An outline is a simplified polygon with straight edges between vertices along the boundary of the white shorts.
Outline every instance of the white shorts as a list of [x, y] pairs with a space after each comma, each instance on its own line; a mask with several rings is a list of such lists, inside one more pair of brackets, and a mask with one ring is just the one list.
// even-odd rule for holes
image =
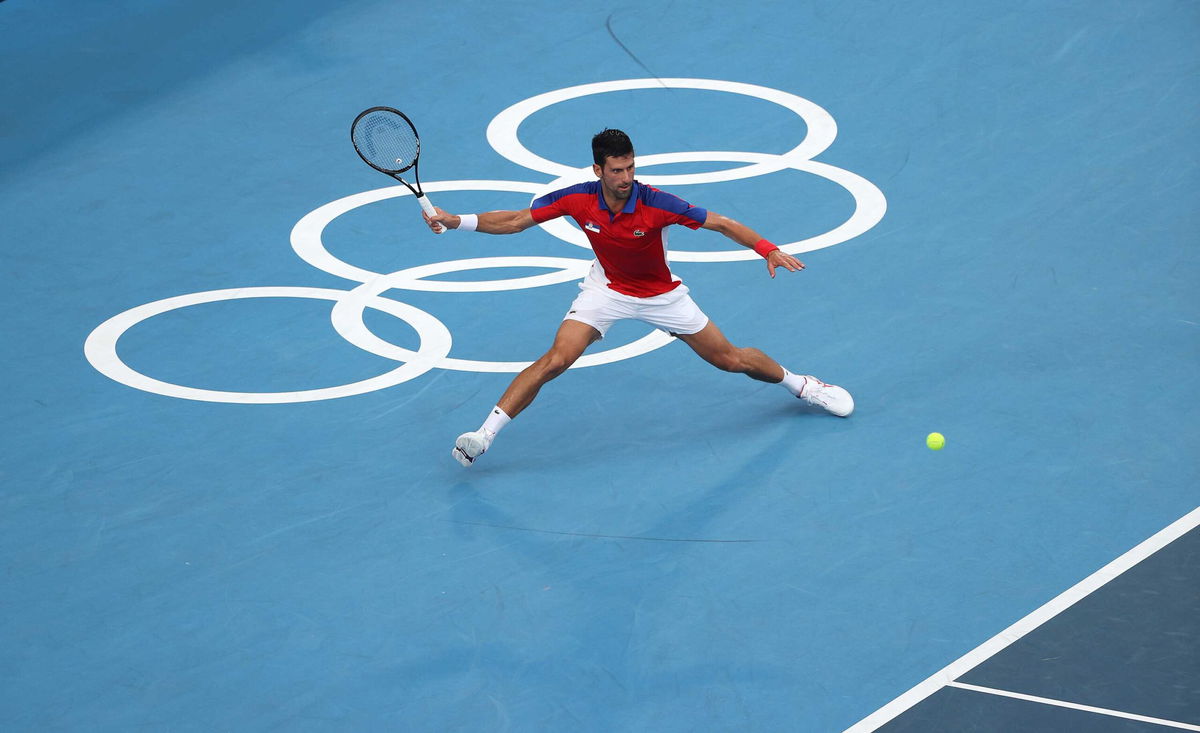
[[645, 298], [631, 297], [584, 281], [579, 285], [580, 291], [563, 320], [575, 320], [591, 326], [599, 332], [602, 338], [615, 322], [626, 319], [642, 321], [673, 335], [687, 335], [697, 333], [707, 325], [709, 320], [690, 296], [686, 286], [680, 285], [670, 292], [661, 295]]

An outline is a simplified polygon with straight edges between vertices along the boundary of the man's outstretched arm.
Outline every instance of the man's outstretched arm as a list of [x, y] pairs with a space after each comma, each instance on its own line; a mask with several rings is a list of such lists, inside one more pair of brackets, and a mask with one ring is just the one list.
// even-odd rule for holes
[[423, 215], [428, 226], [436, 233], [438, 223], [448, 229], [461, 229], [492, 234], [511, 234], [523, 231], [536, 223], [529, 209], [510, 211], [494, 211], [478, 214], [454, 215], [435, 207], [436, 216]]
[[801, 261], [779, 249], [749, 227], [725, 216], [709, 211], [702, 227], [722, 234], [742, 246], [753, 249], [766, 259], [770, 276], [775, 278], [775, 268], [781, 267], [790, 271], [805, 270], [805, 266]]

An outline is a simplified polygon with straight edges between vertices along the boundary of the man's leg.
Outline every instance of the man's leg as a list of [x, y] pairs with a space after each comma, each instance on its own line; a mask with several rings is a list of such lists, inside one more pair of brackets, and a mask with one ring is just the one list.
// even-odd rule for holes
[[516, 376], [497, 404], [510, 418], [514, 418], [532, 402], [544, 384], [560, 375], [578, 360], [589, 345], [601, 338], [599, 331], [590, 325], [574, 320], [564, 320], [560, 326], [549, 351]]
[[737, 347], [730, 343], [714, 322], [710, 321], [701, 331], [693, 334], [678, 334], [678, 338], [690, 346], [698, 355], [711, 364], [721, 370], [736, 373], [742, 373], [756, 380], [772, 383], [780, 383], [784, 377], [784, 369], [775, 361], [758, 349]]
[[591, 343], [602, 337], [596, 328], [576, 320], [564, 320], [560, 326], [550, 349], [541, 357], [516, 376], [479, 430], [459, 436], [451, 455], [463, 465], [468, 466], [489, 447], [497, 432], [522, 411], [532, 402], [544, 384], [560, 375], [576, 362]]
[[730, 343], [716, 325], [710, 321], [699, 332], [692, 334], [678, 334], [678, 338], [686, 343], [700, 356], [711, 364], [724, 371], [744, 374], [756, 380], [771, 383], [781, 383], [795, 396], [811, 404], [819, 406], [838, 416], [847, 416], [854, 410], [853, 400], [847, 391], [835, 385], [827, 384], [811, 376], [792, 374], [760, 350], [753, 348], [737, 347]]

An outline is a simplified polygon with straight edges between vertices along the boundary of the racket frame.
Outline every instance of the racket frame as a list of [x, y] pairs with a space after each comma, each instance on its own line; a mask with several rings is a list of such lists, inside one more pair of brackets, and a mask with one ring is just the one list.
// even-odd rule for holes
[[[437, 212], [422, 189], [419, 176], [419, 162], [421, 150], [420, 138], [415, 126], [409, 117], [402, 112], [394, 108], [385, 106], [375, 106], [358, 113], [351, 126], [351, 142], [360, 158], [370, 167], [399, 181], [411, 191], [422, 209], [428, 216], [435, 216]], [[398, 169], [389, 169], [381, 167], [372, 162], [357, 145], [354, 133], [360, 120], [373, 112], [385, 112], [397, 115], [404, 120], [412, 130], [416, 145], [416, 152], [410, 164]], [[415, 187], [399, 174], [412, 170]], [[437, 233], [441, 233], [446, 230], [443, 225]]]

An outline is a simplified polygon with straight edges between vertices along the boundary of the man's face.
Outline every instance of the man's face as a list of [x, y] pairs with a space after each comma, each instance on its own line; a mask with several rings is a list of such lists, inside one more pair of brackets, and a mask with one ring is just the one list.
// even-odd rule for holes
[[634, 156], [632, 153], [628, 155], [619, 157], [611, 156], [605, 158], [604, 166], [593, 165], [593, 170], [601, 182], [607, 196], [617, 200], [625, 200], [630, 196], [634, 177]]

